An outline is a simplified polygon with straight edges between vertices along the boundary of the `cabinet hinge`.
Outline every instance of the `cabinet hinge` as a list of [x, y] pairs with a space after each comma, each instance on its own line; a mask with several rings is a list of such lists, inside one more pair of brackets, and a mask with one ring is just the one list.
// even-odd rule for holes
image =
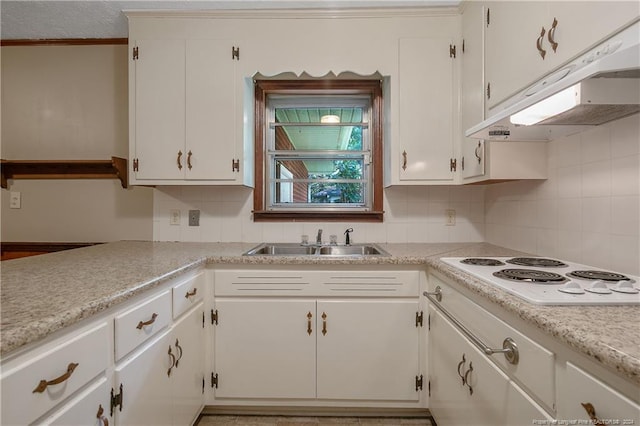
[[232, 159], [232, 171], [240, 172], [240, 163], [239, 159]]
[[457, 159], [453, 158], [454, 159], [450, 159], [450, 171], [455, 172], [457, 169]]
[[424, 319], [423, 311], [419, 311], [421, 312], [416, 312], [415, 326], [418, 327], [422, 327], [423, 325], [423, 317]]
[[429, 379], [428, 384], [428, 396], [431, 397], [431, 383]]
[[119, 394], [114, 394], [114, 390], [113, 388], [111, 389], [110, 412], [110, 416], [113, 417], [114, 409], [115, 407], [119, 406], [119, 411], [122, 411], [123, 395], [123, 386], [121, 383], [119, 389], [120, 390]]
[[134, 160], [133, 158], [133, 171], [135, 172], [139, 171], [139, 161], [136, 157]]
[[490, 99], [491, 95], [491, 88], [490, 83], [491, 82], [487, 83], [486, 93], [487, 99]]
[[215, 375], [212, 371], [211, 376], [211, 387], [214, 388], [218, 388], [218, 376], [217, 372]]
[[240, 48], [238, 47], [232, 46], [232, 59], [239, 60], [240, 52]]
[[215, 312], [212, 308], [211, 313], [211, 324], [214, 325], [212, 324], [218, 325], [218, 321], [219, 317], [218, 315], [218, 311], [216, 309]]
[[430, 314], [428, 314], [428, 330], [430, 331], [431, 322], [430, 319]]
[[465, 41], [463, 38], [462, 43], [462, 53], [465, 53]]
[[451, 58], [456, 58], [456, 46], [450, 44], [449, 48], [449, 53]]
[[421, 376], [415, 376], [415, 382], [416, 392], [423, 389], [423, 375], [419, 375]]
[[464, 171], [465, 169], [465, 160], [464, 155], [461, 160], [461, 170]]
[[487, 8], [486, 17], [486, 26], [488, 27], [490, 24], [490, 8]]
[[132, 59], [134, 60], [138, 60], [139, 58], [139, 47], [135, 46], [137, 47], [133, 47], [132, 52]]
[[204, 330], [205, 326], [205, 313], [203, 310], [202, 315], [202, 327]]
[[202, 382], [202, 394], [204, 394], [205, 390], [205, 375], [203, 375]]

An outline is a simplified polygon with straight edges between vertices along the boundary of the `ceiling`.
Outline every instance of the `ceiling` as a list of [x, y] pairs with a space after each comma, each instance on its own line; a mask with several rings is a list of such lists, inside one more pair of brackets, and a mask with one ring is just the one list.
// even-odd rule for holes
[[317, 9], [415, 7], [446, 7], [457, 6], [460, 2], [456, 0], [210, 0], [206, 1], [196, 0], [179, 1], [159, 0], [134, 0], [130, 1], [112, 0], [59, 1], [53, 0], [38, 1], [26, 0], [12, 1], [2, 0], [0, 4], [1, 21], [0, 26], [2, 39], [49, 39], [72, 38], [124, 38], [128, 36], [127, 21], [121, 10], [136, 9], [170, 9], [193, 10], [238, 9], [280, 9], [285, 8], [296, 9], [313, 8]]

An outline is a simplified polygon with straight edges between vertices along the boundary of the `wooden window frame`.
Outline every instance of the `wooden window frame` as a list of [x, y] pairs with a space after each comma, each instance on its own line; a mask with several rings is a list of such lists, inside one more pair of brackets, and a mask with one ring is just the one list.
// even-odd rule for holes
[[[382, 82], [378, 80], [258, 80], [255, 84], [255, 140], [254, 144], [255, 154], [255, 162], [254, 166], [255, 178], [253, 218], [255, 222], [277, 221], [282, 222], [310, 221], [369, 222], [383, 222], [383, 175]], [[274, 211], [266, 209], [265, 190], [265, 174], [266, 120], [266, 106], [267, 96], [273, 94], [286, 94], [315, 95], [323, 93], [341, 95], [367, 95], [371, 97], [371, 115], [370, 119], [371, 145], [372, 202], [370, 211], [302, 211], [298, 210], [284, 211], [280, 210]]]

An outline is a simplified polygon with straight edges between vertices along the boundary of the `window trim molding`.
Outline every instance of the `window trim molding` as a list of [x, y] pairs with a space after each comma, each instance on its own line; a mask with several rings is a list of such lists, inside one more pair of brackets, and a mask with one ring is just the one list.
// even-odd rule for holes
[[[254, 147], [255, 162], [254, 166], [255, 178], [253, 206], [253, 222], [274, 221], [338, 221], [383, 222], [383, 177], [382, 86], [381, 80], [256, 80], [255, 84], [254, 107], [254, 132], [255, 136]], [[322, 94], [324, 90], [332, 94], [357, 95], [367, 95], [371, 97], [371, 107], [370, 128], [371, 134], [372, 186], [373, 184], [371, 210], [366, 212], [332, 211], [315, 211], [311, 212], [297, 211], [273, 211], [265, 209], [265, 152], [266, 136], [265, 132], [266, 120], [266, 99], [269, 94]]]

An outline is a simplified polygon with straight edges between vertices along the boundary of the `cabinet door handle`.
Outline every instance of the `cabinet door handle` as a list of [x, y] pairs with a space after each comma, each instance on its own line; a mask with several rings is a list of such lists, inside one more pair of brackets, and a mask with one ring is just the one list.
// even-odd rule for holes
[[403, 159], [402, 168], [404, 170], [406, 170], [407, 166], [407, 155], [406, 151], [403, 151], [402, 155]]
[[153, 313], [150, 319], [146, 321], [140, 321], [136, 327], [137, 329], [141, 329], [145, 326], [150, 325], [154, 323], [158, 315], [157, 313]]
[[466, 363], [465, 354], [462, 355], [462, 359], [459, 363], [457, 367], [457, 372], [459, 376], [462, 380], [462, 384], [464, 387], [465, 383], [465, 377], [461, 372], [460, 370], [464, 365]]
[[469, 377], [468, 379], [469, 374], [473, 371], [472, 362], [470, 362], [470, 364], [469, 368], [465, 373], [464, 377], [464, 381], [469, 390], [471, 396], [473, 393], [473, 388], [470, 384]]
[[190, 149], [187, 154], [187, 166], [190, 171], [192, 168], [191, 158], [192, 156], [192, 152]]
[[308, 335], [311, 335], [312, 333], [312, 318], [313, 316], [311, 312], [308, 312], [307, 317], [307, 331]]
[[109, 424], [108, 420], [104, 415], [103, 417], [104, 410], [100, 403], [97, 413], [97, 418], [102, 426], [109, 426]]
[[581, 403], [581, 404], [589, 416], [590, 420], [592, 421], [594, 425], [600, 425], [605, 423], [603, 422], [597, 418], [595, 409], [591, 403], [587, 402], [588, 403]]
[[178, 365], [178, 364], [181, 359], [183, 355], [183, 350], [179, 343], [179, 341], [180, 340], [176, 339], [175, 346], [179, 353], [178, 357], [175, 362], [175, 366], [177, 369]]
[[178, 152], [177, 159], [177, 165], [179, 170], [181, 170], [183, 166], [182, 167], [181, 159], [183, 154], [181, 150]]
[[64, 382], [70, 378], [72, 374], [79, 364], [77, 363], [70, 363], [67, 368], [67, 371], [62, 375], [56, 378], [49, 381], [45, 380], [41, 380], [38, 385], [33, 391], [32, 393], [41, 393], [45, 391], [48, 386], [55, 385], [59, 384]]
[[325, 335], [327, 334], [327, 322], [326, 320], [327, 316], [325, 312], [323, 312], [322, 317], [323, 323], [322, 334]]
[[184, 297], [188, 299], [190, 297], [195, 296], [197, 292], [197, 288], [194, 288], [191, 292], [187, 291]]
[[478, 144], [476, 148], [475, 149], [475, 155], [480, 165], [481, 161], [482, 145], [481, 142], [478, 142]]
[[555, 40], [555, 32], [558, 22], [555, 16], [551, 27], [548, 33], [548, 40], [551, 45], [554, 52], [556, 52], [558, 45], [558, 44]]
[[176, 364], [176, 359], [175, 354], [174, 356], [171, 349], [171, 345], [169, 345], [168, 353], [171, 363], [171, 364], [167, 371], [167, 375], [170, 376], [171, 372], [171, 371]]
[[543, 27], [542, 27], [540, 35], [537, 40], [536, 42], [536, 46], [538, 51], [544, 61], [544, 59], [547, 51], [542, 48], [542, 41], [544, 40], [544, 36], [546, 32], [545, 28]]

